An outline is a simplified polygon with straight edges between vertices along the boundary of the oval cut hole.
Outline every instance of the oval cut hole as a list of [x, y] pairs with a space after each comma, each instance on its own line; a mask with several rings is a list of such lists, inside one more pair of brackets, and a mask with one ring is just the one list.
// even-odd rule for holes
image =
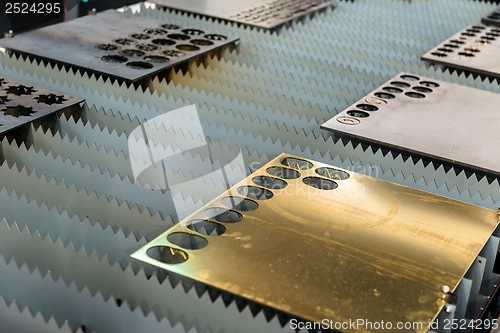
[[156, 246], [148, 249], [146, 253], [148, 256], [154, 259], [167, 264], [179, 264], [184, 262], [188, 260], [188, 256], [187, 253], [179, 249], [177, 249], [167, 246]]
[[185, 249], [194, 250], [202, 249], [208, 245], [208, 241], [204, 238], [200, 236], [180, 232], [176, 232], [168, 235], [167, 240], [171, 243]]

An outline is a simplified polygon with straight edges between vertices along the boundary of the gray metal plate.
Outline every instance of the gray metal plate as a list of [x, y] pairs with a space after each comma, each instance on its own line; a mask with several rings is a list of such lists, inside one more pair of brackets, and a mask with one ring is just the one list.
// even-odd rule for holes
[[266, 29], [272, 29], [300, 17], [328, 7], [334, 4], [332, 0], [254, 0], [248, 1], [220, 0], [187, 0], [183, 1], [173, 0], [152, 0], [151, 2], [160, 6], [221, 19], [232, 21], [248, 25], [259, 27]]
[[207, 53], [230, 43], [235, 42], [238, 38], [226, 36], [206, 31], [182, 27], [159, 20], [149, 18], [134, 16], [128, 13], [121, 13], [114, 10], [109, 10], [96, 15], [84, 17], [17, 35], [12, 38], [0, 39], [0, 46], [5, 48], [96, 72], [128, 81], [136, 81], [186, 61], [194, 57]]
[[427, 78], [411, 74], [401, 73], [365, 97], [355, 103], [322, 125], [321, 128], [385, 146], [415, 153], [453, 164], [493, 174], [500, 175], [500, 158], [497, 152], [500, 139], [500, 113], [497, 108], [500, 103], [500, 95], [485, 91]]
[[482, 25], [470, 25], [443, 42], [423, 55], [420, 59], [430, 62], [444, 65], [480, 74], [496, 77], [500, 77], [500, 60], [498, 57], [500, 50], [500, 29], [495, 27], [490, 27]]
[[0, 134], [4, 134], [10, 131], [56, 112], [58, 112], [84, 101], [80, 98], [74, 97], [50, 90], [8, 78], [0, 77]]
[[496, 26], [500, 26], [500, 8], [497, 8], [497, 9], [493, 11], [487, 15], [482, 18], [482, 23], [484, 24]]

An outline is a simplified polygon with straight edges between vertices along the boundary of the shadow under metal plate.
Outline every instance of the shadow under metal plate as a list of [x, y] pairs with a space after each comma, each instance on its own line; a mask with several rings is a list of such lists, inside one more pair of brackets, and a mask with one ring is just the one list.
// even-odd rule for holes
[[500, 78], [500, 59], [498, 55], [500, 51], [500, 29], [496, 27], [490, 27], [482, 25], [470, 25], [423, 55], [421, 59], [429, 62], [443, 65], [479, 74]]
[[485, 15], [482, 19], [482, 23], [484, 24], [491, 25], [495, 26], [500, 27], [500, 8], [497, 8], [497, 9], [493, 11], [486, 16]]
[[83, 99], [67, 95], [47, 89], [4, 77], [0, 77], [0, 134], [4, 134], [15, 129], [56, 112], [62, 111], [79, 103], [83, 102]]
[[415, 321], [424, 324], [414, 332], [427, 332], [429, 320], [435, 319], [444, 304], [442, 288], [445, 284], [454, 290], [496, 227], [497, 220], [495, 211], [316, 162], [282, 154], [136, 252], [132, 257], [304, 319], [317, 322], [327, 319], [339, 322], [360, 319], [372, 321], [399, 322]]
[[500, 103], [500, 95], [494, 93], [410, 74], [401, 73], [320, 126], [323, 129], [346, 135], [358, 139], [428, 157], [455, 165], [497, 176], [500, 175], [500, 156], [496, 154], [498, 142], [500, 142], [500, 113], [497, 108]]
[[0, 40], [0, 46], [15, 51], [81, 68], [109, 76], [129, 81], [136, 81], [179, 64], [199, 55], [207, 53], [237, 40], [236, 38], [205, 31], [172, 25], [160, 20], [136, 16], [129, 13], [121, 13], [114, 10], [109, 10], [103, 12], [16, 35], [12, 38], [5, 38]]
[[267, 29], [271, 29], [298, 18], [334, 5], [333, 0], [248, 0], [244, 1], [224, 0], [186, 0], [182, 1], [174, 0], [150, 0], [149, 2], [153, 3], [159, 6], [206, 16], [240, 23]]

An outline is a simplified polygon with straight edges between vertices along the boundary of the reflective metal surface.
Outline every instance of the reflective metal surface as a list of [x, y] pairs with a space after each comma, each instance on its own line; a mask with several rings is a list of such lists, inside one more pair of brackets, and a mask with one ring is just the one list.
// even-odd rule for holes
[[401, 73], [323, 124], [321, 128], [385, 146], [423, 155], [455, 165], [496, 175], [500, 175], [500, 157], [493, 153], [500, 138], [498, 128], [500, 124], [500, 114], [497, 110], [500, 100], [500, 95], [476, 89], [410, 74]]
[[149, 2], [165, 7], [231, 21], [253, 26], [269, 29], [275, 28], [285, 23], [295, 19], [334, 5], [334, 1], [330, 0], [259, 0], [243, 1], [221, 0], [188, 0], [184, 1], [170, 0], [153, 0]]
[[0, 76], [0, 135], [10, 131], [56, 112], [62, 111], [79, 103], [83, 102], [83, 99], [71, 96], [23, 82]]
[[414, 332], [425, 332], [429, 321], [434, 319], [444, 304], [441, 288], [447, 284], [453, 291], [497, 225], [497, 212], [476, 206], [294, 156], [282, 154], [133, 254], [134, 258], [311, 321], [332, 320], [338, 322], [360, 319], [390, 322], [418, 321], [424, 325]]
[[500, 77], [500, 61], [497, 56], [500, 50], [500, 29], [496, 27], [490, 27], [479, 24], [477, 25], [470, 25], [443, 42], [423, 55], [420, 59], [430, 62], [444, 65], [480, 74], [488, 75], [494, 77]]
[[208, 31], [183, 27], [165, 21], [143, 17], [138, 17], [128, 13], [121, 13], [114, 10], [109, 10], [104, 12], [79, 18], [66, 22], [19, 34], [12, 38], [5, 38], [0, 41], [0, 46], [4, 48], [95, 72], [129, 81], [135, 81], [184, 62], [190, 59], [215, 50], [225, 45], [236, 42], [237, 38], [218, 34]]

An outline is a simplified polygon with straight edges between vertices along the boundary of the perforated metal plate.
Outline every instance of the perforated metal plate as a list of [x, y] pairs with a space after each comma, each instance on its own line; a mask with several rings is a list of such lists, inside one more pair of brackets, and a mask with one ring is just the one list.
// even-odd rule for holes
[[482, 25], [470, 25], [423, 55], [420, 59], [430, 62], [444, 65], [475, 73], [482, 74], [494, 77], [500, 77], [500, 60], [497, 55], [500, 51], [500, 29], [495, 27], [490, 27]]
[[362, 99], [361, 99], [322, 125], [321, 128], [378, 144], [428, 157], [455, 165], [495, 175], [500, 175], [500, 157], [495, 152], [500, 141], [500, 113], [497, 108], [500, 103], [500, 95], [493, 93], [410, 74], [401, 73]]
[[84, 101], [82, 99], [32, 85], [5, 77], [0, 77], [0, 134], [4, 134], [10, 131], [56, 112], [64, 110]]
[[258, 0], [244, 1], [222, 0], [187, 0], [183, 1], [173, 0], [152, 0], [151, 2], [160, 6], [221, 19], [242, 23], [248, 25], [269, 29], [275, 28], [285, 23], [311, 13], [334, 5], [334, 1], [330, 0]]
[[237, 38], [200, 30], [182, 27], [159, 20], [149, 18], [134, 16], [128, 13], [121, 13], [114, 10], [110, 10], [98, 14], [84, 17], [17, 35], [13, 38], [0, 40], [0, 46], [9, 49], [38, 57], [55, 61], [128, 81], [134, 81], [138, 80], [234, 42]]
[[440, 290], [444, 284], [455, 288], [497, 225], [496, 212], [483, 208], [298, 157], [282, 154], [132, 255], [132, 257], [311, 321], [331, 320], [343, 322], [360, 318], [372, 321], [418, 321], [424, 324], [415, 332], [425, 332], [429, 321], [437, 315], [444, 303]]
[[500, 27], [500, 8], [497, 8], [497, 9], [493, 11], [487, 15], [482, 18], [482, 23], [489, 25], [497, 26]]

